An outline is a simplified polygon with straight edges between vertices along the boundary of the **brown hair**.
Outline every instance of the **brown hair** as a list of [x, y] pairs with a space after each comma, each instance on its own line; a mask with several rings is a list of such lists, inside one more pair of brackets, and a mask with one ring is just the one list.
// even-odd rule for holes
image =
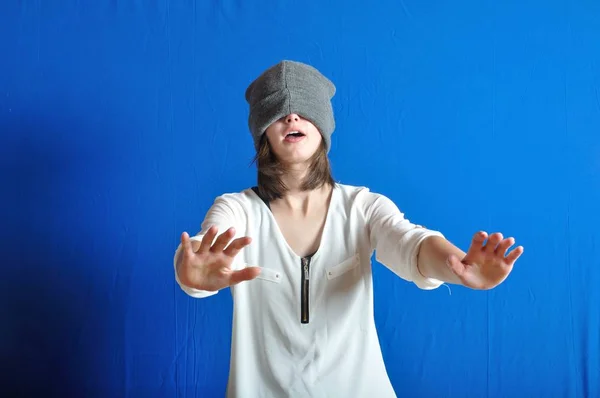
[[[265, 134], [262, 135], [254, 161], [257, 165], [258, 177], [258, 188], [260, 196], [267, 201], [271, 201], [282, 197], [288, 189], [280, 178], [286, 171], [285, 166], [276, 157]], [[310, 190], [318, 188], [325, 184], [334, 185], [334, 180], [332, 176], [330, 164], [327, 154], [327, 150], [325, 140], [322, 140], [321, 145], [317, 150], [310, 160], [309, 170], [302, 184], [302, 190]]]

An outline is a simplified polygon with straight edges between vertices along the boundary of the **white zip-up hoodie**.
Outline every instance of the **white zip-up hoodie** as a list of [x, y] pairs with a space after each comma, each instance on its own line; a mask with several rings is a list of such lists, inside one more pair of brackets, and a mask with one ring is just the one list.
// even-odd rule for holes
[[[374, 251], [377, 260], [403, 279], [414, 282], [420, 289], [433, 289], [442, 285], [441, 281], [424, 278], [417, 269], [417, 256], [420, 245], [426, 237], [443, 234], [409, 222], [394, 203], [383, 195], [370, 192], [367, 188], [336, 184], [333, 191], [319, 249], [310, 259], [303, 259], [294, 253], [285, 240], [268, 206], [252, 189], [223, 195], [217, 198], [204, 219], [200, 233], [192, 239], [200, 239], [211, 225], [217, 225], [220, 233], [231, 227], [236, 227], [236, 237], [249, 236], [254, 240], [235, 259], [233, 267], [239, 269], [248, 265], [261, 267], [261, 274], [254, 280], [241, 283], [230, 288], [234, 303], [230, 369], [227, 397], [293, 397], [390, 398], [396, 396], [386, 372], [374, 320], [371, 258]], [[189, 296], [205, 298], [217, 293], [197, 290], [182, 285], [175, 271], [176, 281]], [[174, 257], [175, 269], [180, 248], [178, 246]]]

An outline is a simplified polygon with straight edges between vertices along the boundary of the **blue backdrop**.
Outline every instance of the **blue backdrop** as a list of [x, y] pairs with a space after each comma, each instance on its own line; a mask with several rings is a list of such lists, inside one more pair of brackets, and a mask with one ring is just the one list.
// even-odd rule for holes
[[1, 387], [10, 394], [44, 391], [47, 397], [222, 397], [228, 372], [232, 300], [228, 292], [202, 301], [186, 296], [175, 284], [171, 259], [182, 231], [196, 232], [212, 200], [221, 193], [239, 191], [255, 183], [252, 142], [246, 125], [245, 86], [264, 69], [284, 58], [313, 63], [338, 85], [334, 102], [337, 124], [330, 156], [336, 181], [365, 186], [390, 196], [412, 221], [439, 230], [466, 251], [472, 234], [481, 228], [514, 236], [526, 251], [508, 280], [496, 290], [480, 292], [454, 286], [424, 293], [375, 263], [376, 319], [389, 374], [400, 397], [600, 397], [600, 214], [600, 3], [594, 0], [502, 2], [486, 1], [377, 1], [370, 4], [348, 1], [150, 1], [4, 1], [0, 2], [0, 150], [1, 208], [0, 341]]

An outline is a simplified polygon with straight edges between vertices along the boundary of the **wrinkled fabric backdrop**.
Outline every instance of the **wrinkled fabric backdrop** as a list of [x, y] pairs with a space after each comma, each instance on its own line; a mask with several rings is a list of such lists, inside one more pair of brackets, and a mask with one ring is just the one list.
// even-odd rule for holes
[[264, 69], [285, 58], [314, 64], [338, 85], [334, 103], [337, 125], [330, 154], [335, 180], [346, 184], [365, 185], [392, 198], [411, 221], [438, 230], [466, 250], [476, 230], [500, 231], [525, 246], [525, 253], [504, 285], [486, 293], [453, 286], [422, 292], [374, 262], [376, 319], [387, 368], [398, 397], [600, 397], [600, 239], [598, 234], [600, 190], [600, 3], [592, 0], [507, 2], [386, 0], [370, 3], [339, 1], [180, 1], [6, 1], [0, 3], [0, 149], [1, 207], [0, 342], [2, 389], [13, 397], [43, 391], [42, 396], [79, 397], [218, 397], [224, 394], [228, 372], [232, 301], [229, 292], [204, 300], [188, 298], [174, 282], [172, 259], [181, 231], [195, 232], [217, 194], [242, 190], [256, 183], [252, 143], [246, 122], [245, 86]]

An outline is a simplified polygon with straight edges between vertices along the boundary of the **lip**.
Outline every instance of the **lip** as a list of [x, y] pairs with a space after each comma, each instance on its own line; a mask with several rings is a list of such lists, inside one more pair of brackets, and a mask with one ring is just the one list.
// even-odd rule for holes
[[305, 135], [306, 135], [301, 129], [292, 127], [287, 129], [283, 132], [283, 137], [285, 138], [286, 136], [292, 132], [299, 132]]
[[[306, 138], [306, 135], [302, 130], [294, 128], [288, 128], [283, 134], [284, 143], [285, 142], [292, 143], [295, 143], [301, 141]], [[293, 132], [298, 132], [303, 134], [303, 135], [299, 137], [293, 136], [289, 136], [287, 135]]]
[[294, 143], [299, 142], [305, 139], [307, 137], [304, 135], [302, 136], [297, 137], [295, 136], [287, 136], [284, 138], [284, 142], [290, 143]]

